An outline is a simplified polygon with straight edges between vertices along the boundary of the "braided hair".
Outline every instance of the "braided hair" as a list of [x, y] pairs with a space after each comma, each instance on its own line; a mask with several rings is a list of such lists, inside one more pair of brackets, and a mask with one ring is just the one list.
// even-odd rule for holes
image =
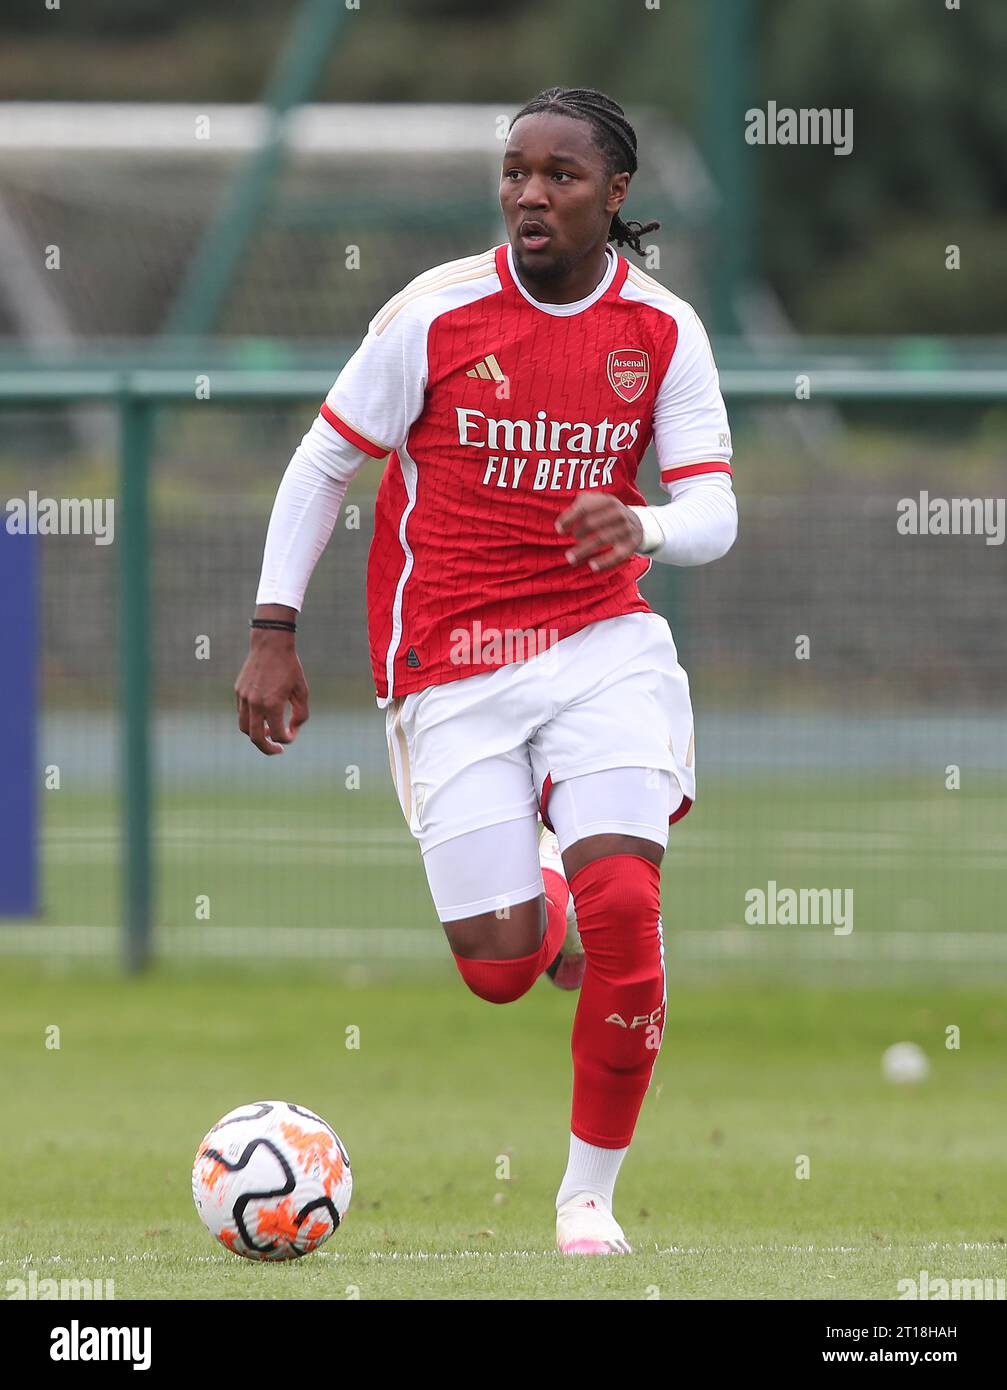
[[[636, 132], [620, 106], [608, 96], [594, 89], [552, 87], [542, 91], [518, 111], [511, 123], [511, 130], [518, 120], [527, 115], [550, 112], [585, 121], [591, 125], [597, 146], [603, 155], [608, 173], [628, 172], [632, 176], [638, 168]], [[625, 221], [616, 213], [612, 218], [608, 239], [618, 246], [628, 245], [639, 255], [645, 254], [641, 244], [641, 237], [661, 227], [659, 222]]]

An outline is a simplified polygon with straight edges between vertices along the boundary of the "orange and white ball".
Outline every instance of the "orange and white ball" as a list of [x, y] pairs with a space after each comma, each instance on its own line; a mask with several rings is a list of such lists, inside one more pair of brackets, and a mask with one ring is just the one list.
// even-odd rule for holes
[[319, 1248], [341, 1224], [350, 1204], [352, 1178], [348, 1153], [334, 1130], [314, 1112], [289, 1102], [260, 1101], [230, 1111], [208, 1132], [199, 1147], [193, 1164], [192, 1191], [197, 1211], [206, 1228], [231, 1251], [249, 1259], [279, 1261], [300, 1257]]

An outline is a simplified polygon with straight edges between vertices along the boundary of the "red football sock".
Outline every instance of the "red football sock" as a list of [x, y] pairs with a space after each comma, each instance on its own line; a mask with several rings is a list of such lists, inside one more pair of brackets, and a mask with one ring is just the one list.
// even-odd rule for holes
[[471, 959], [453, 953], [460, 973], [472, 992], [492, 1003], [510, 1003], [525, 994], [545, 968], [552, 963], [562, 946], [566, 931], [566, 909], [570, 890], [564, 878], [553, 870], [543, 869], [546, 892], [547, 924], [543, 940], [538, 950], [525, 957], [500, 960]]
[[574, 1080], [571, 1130], [582, 1141], [605, 1149], [629, 1146], [660, 1046], [665, 1016], [665, 979], [660, 914], [660, 868], [652, 862], [636, 855], [614, 855], [595, 860], [580, 869], [571, 882], [586, 959], [586, 968], [572, 1034]]

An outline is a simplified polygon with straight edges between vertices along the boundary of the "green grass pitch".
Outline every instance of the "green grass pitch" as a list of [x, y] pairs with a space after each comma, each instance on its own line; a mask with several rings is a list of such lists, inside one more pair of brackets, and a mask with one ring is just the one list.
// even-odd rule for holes
[[[553, 1252], [553, 1198], [566, 1154], [571, 1000], [541, 981], [525, 999], [503, 1009], [477, 1001], [456, 981], [348, 983], [339, 971], [316, 968], [271, 973], [162, 970], [126, 985], [99, 972], [46, 973], [22, 961], [9, 969], [1, 1034], [7, 1079], [2, 1278], [112, 1279], [122, 1298], [895, 1298], [902, 1277], [1003, 1277], [1007, 1263], [1007, 1219], [1001, 1178], [1007, 1131], [1007, 1010], [999, 990], [837, 990], [740, 985], [673, 991], [666, 1040], [618, 1191], [618, 1212], [636, 1249], [631, 1257], [566, 1261]], [[230, 1107], [259, 1098], [286, 1098], [315, 1108], [338, 1129], [351, 1154], [356, 1187], [348, 1219], [322, 1251], [288, 1266], [255, 1266], [217, 1247], [196, 1218], [189, 1191], [190, 1163], [203, 1132]], [[933, 1058], [932, 1077], [920, 1088], [894, 1089], [878, 1073], [882, 1049], [903, 1036], [920, 1040]], [[961, 1050], [942, 1048], [947, 1023], [961, 1027]], [[45, 1048], [45, 1029], [60, 1026], [60, 1049]], [[795, 1177], [799, 1154], [810, 1159], [810, 1177]], [[360, 1029], [359, 1050], [344, 1045], [351, 1025]]]
[[[1007, 1264], [1007, 1217], [1001, 1171], [1007, 1140], [1007, 1015], [1000, 964], [953, 970], [954, 959], [846, 969], [842, 952], [876, 932], [941, 937], [958, 946], [1001, 926], [1006, 800], [997, 778], [953, 795], [934, 777], [799, 777], [706, 783], [696, 810], [676, 831], [663, 878], [670, 1012], [663, 1050], [616, 1196], [634, 1256], [566, 1261], [554, 1253], [554, 1196], [567, 1153], [572, 999], [541, 980], [525, 999], [500, 1009], [473, 998], [455, 974], [448, 953], [417, 962], [258, 961], [163, 963], [144, 978], [123, 982], [110, 963], [3, 959], [4, 1216], [0, 1231], [0, 1278], [113, 1279], [117, 1298], [896, 1298], [900, 1278], [1003, 1278]], [[214, 928], [405, 928], [437, 932], [418, 854], [388, 794], [276, 790], [265, 768], [260, 789], [164, 793], [158, 800], [158, 934], [195, 926], [194, 903], [206, 895]], [[287, 1266], [257, 1266], [229, 1254], [201, 1228], [189, 1195], [190, 1164], [201, 1136], [229, 1108], [260, 1098], [290, 1099], [315, 1109], [337, 1129], [350, 1151], [356, 1186], [348, 1220], [321, 1252]], [[826, 936], [819, 959], [788, 972], [786, 941], [768, 971], [757, 960], [696, 962], [675, 944], [682, 933], [739, 927], [746, 889], [773, 880], [794, 886], [834, 885], [855, 890], [856, 924], [851, 937]], [[113, 798], [66, 791], [45, 797], [45, 924], [115, 928], [120, 833]], [[932, 1059], [931, 1079], [915, 1089], [893, 1088], [879, 1075], [882, 1050], [902, 1038], [917, 1041]], [[960, 1028], [960, 1049], [945, 1048], [947, 1026]], [[60, 1049], [44, 1046], [49, 1025], [60, 1027]], [[345, 1047], [349, 1027], [360, 1028], [360, 1049]], [[800, 1155], [811, 1161], [809, 1178], [795, 1176]]]

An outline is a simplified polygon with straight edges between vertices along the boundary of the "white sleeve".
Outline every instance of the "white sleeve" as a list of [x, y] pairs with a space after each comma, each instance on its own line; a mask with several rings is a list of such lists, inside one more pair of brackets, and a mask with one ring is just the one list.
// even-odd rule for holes
[[733, 545], [738, 529], [737, 504], [730, 477], [726, 472], [709, 472], [682, 479], [669, 485], [672, 501], [664, 505], [630, 508], [639, 516], [644, 532], [644, 539], [638, 553], [648, 555], [660, 562], [683, 566], [701, 565], [722, 557]]
[[310, 577], [332, 533], [347, 487], [368, 453], [352, 445], [318, 416], [295, 451], [279, 484], [268, 527], [256, 604], [277, 603], [300, 611]]
[[685, 305], [678, 321], [679, 337], [655, 404], [653, 428], [662, 488], [672, 496], [670, 504], [635, 508], [645, 533], [639, 552], [660, 562], [684, 566], [705, 564], [726, 554], [737, 536], [737, 504], [731, 481], [732, 445], [727, 415], [719, 385], [719, 377], [706, 331], [692, 307]]
[[329, 426], [372, 457], [381, 458], [405, 444], [410, 427], [422, 412], [427, 381], [427, 323], [408, 300], [404, 306], [397, 295], [372, 319], [366, 337], [344, 367], [327, 396], [320, 413]]
[[348, 485], [366, 457], [381, 458], [404, 444], [411, 426], [423, 409], [426, 380], [426, 323], [399, 294], [389, 301], [371, 321], [364, 340], [340, 372], [317, 417], [294, 454], [279, 485], [268, 528], [256, 603], [279, 603], [300, 611], [310, 576], [332, 533]]
[[678, 340], [667, 371], [658, 391], [653, 417], [653, 432], [662, 484], [666, 489], [674, 482], [695, 472], [712, 470], [699, 468], [705, 464], [719, 464], [729, 475], [732, 446], [727, 414], [719, 386], [719, 376], [705, 329], [692, 307], [685, 305], [678, 319]]

